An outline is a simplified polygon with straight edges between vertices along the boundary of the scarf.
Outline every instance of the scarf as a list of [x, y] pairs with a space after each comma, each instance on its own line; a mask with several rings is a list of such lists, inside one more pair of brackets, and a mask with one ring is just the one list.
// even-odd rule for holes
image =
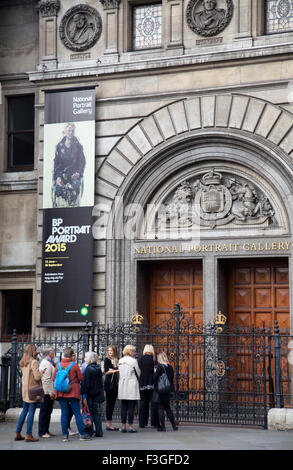
[[50, 356], [46, 356], [46, 358], [45, 359], [49, 361], [54, 367], [55, 369], [56, 365], [56, 364]]

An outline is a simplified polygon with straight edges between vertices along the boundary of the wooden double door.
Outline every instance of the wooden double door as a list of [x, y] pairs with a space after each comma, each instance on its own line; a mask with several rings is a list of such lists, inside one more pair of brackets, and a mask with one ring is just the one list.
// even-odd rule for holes
[[242, 260], [236, 260], [228, 263], [228, 275], [229, 279], [228, 288], [228, 301], [229, 323], [245, 327], [274, 327], [275, 321], [278, 321], [280, 329], [289, 328], [290, 324], [289, 319], [289, 278], [288, 259], [274, 258], [276, 259]]
[[[227, 314], [229, 323], [249, 327], [253, 326], [258, 327], [269, 326], [273, 327], [275, 320], [278, 320], [280, 328], [289, 328], [289, 278], [288, 259], [270, 258], [268, 259], [237, 259], [225, 262], [225, 279], [221, 284], [220, 293], [225, 299], [223, 313]], [[156, 262], [151, 264], [149, 281], [150, 291], [150, 326], [154, 326], [167, 320], [176, 303], [180, 304], [186, 315], [196, 324], [203, 324], [203, 272], [201, 260], [181, 261]], [[209, 295], [216, 295], [213, 291]]]

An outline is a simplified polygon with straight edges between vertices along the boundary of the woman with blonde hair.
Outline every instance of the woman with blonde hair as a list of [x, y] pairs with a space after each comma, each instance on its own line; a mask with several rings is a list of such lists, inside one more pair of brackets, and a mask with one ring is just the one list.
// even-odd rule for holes
[[32, 433], [34, 417], [37, 405], [41, 400], [35, 399], [31, 399], [29, 395], [29, 389], [36, 387], [41, 387], [42, 385], [41, 379], [46, 370], [40, 371], [37, 357], [38, 355], [37, 348], [34, 344], [30, 344], [25, 347], [24, 353], [19, 363], [22, 373], [22, 388], [23, 408], [18, 420], [14, 441], [24, 440], [24, 439], [21, 435], [21, 431], [27, 416], [27, 430], [25, 440], [26, 442], [35, 442], [39, 440], [33, 437]]
[[135, 405], [137, 400], [140, 400], [139, 382], [140, 370], [137, 360], [135, 358], [136, 348], [132, 345], [126, 345], [123, 351], [123, 356], [119, 361], [118, 366], [119, 372], [118, 399], [121, 400], [121, 419], [122, 425], [121, 432], [126, 433], [127, 431], [126, 427], [127, 417], [128, 419], [128, 432], [133, 433], [138, 432], [133, 428], [134, 412]]
[[150, 403], [152, 408], [151, 417], [151, 425], [157, 428], [158, 424], [156, 419], [156, 415], [152, 401], [152, 397], [154, 388], [154, 374], [156, 363], [154, 347], [150, 344], [146, 344], [144, 347], [143, 354], [140, 358], [138, 362], [139, 367], [141, 371], [140, 380], [139, 379], [141, 402], [140, 400], [139, 415], [139, 427], [142, 428], [147, 427], [148, 423]]
[[115, 431], [119, 429], [119, 428], [112, 425], [112, 417], [114, 409], [118, 394], [118, 383], [119, 379], [118, 368], [118, 363], [119, 361], [117, 347], [111, 344], [107, 346], [107, 353], [106, 357], [104, 361], [104, 373], [105, 375], [104, 388], [106, 396], [106, 421], [107, 419], [106, 429], [110, 431]]
[[[175, 419], [172, 411], [170, 405], [170, 400], [171, 392], [174, 391], [174, 386], [173, 382], [174, 378], [174, 373], [173, 369], [168, 360], [168, 358], [165, 352], [160, 352], [157, 357], [158, 363], [154, 377], [154, 400], [158, 405], [158, 410], [159, 424], [158, 431], [166, 431], [165, 424], [165, 411], [174, 431], [178, 431], [178, 427], [175, 424]], [[159, 393], [158, 388], [158, 383], [159, 377], [165, 372], [169, 380], [170, 386], [170, 391], [165, 393]]]

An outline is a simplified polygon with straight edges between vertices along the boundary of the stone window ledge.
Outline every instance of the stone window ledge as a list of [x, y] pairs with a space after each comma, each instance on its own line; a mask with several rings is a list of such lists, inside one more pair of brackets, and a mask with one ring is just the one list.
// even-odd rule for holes
[[4, 172], [0, 173], [0, 191], [5, 191], [26, 190], [30, 190], [37, 191], [37, 173], [36, 169], [31, 171], [15, 172]]

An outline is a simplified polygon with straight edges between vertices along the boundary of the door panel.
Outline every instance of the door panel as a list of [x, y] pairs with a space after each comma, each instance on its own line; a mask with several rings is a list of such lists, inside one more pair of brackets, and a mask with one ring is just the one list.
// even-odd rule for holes
[[[236, 325], [243, 328], [261, 328], [270, 326], [272, 332], [274, 328], [274, 322], [278, 320], [280, 330], [289, 328], [289, 280], [288, 259], [263, 259], [261, 260], [237, 260], [229, 262], [228, 270], [229, 274], [229, 306], [228, 321], [230, 325]], [[262, 366], [259, 362], [259, 371], [255, 363], [255, 358], [249, 353], [247, 353], [246, 359], [243, 363], [243, 353], [239, 346], [235, 360], [235, 370], [237, 370], [237, 387], [240, 392], [246, 391], [246, 397], [250, 395], [249, 401], [254, 401], [255, 398], [253, 393], [254, 387], [252, 378], [256, 375], [262, 376]], [[241, 393], [239, 393], [237, 400], [242, 401]], [[267, 379], [267, 392], [269, 392], [269, 382]], [[269, 359], [267, 355], [267, 364]]]
[[253, 326], [263, 327], [263, 322], [267, 328], [269, 323], [272, 328], [276, 319], [282, 323], [282, 328], [289, 328], [289, 280], [288, 259], [262, 259], [260, 260], [237, 260], [229, 262], [229, 323], [236, 324], [243, 326]]
[[194, 261], [180, 262], [152, 263], [150, 270], [150, 326], [156, 325], [162, 322], [164, 318], [174, 310], [174, 305], [179, 302], [185, 313], [193, 322], [202, 324], [203, 304], [203, 288], [202, 263], [199, 259]]

